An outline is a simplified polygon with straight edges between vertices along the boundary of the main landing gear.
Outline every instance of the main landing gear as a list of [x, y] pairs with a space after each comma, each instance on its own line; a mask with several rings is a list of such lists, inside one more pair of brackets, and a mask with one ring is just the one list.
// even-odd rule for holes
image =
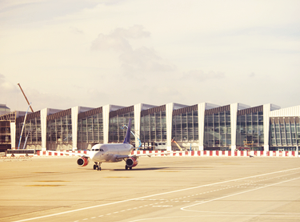
[[129, 170], [127, 169], [132, 170], [132, 167], [127, 167], [129, 166], [125, 165], [125, 170]]
[[99, 162], [95, 162], [95, 163], [93, 167], [94, 170], [98, 170], [101, 171], [101, 164], [103, 163]]

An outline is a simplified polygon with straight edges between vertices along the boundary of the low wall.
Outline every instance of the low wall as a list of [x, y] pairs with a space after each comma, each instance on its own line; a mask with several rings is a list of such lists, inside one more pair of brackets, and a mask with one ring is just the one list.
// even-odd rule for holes
[[63, 150], [61, 151], [37, 151], [37, 156], [78, 156], [78, 154], [86, 154], [89, 152], [87, 151], [73, 151]]
[[[176, 151], [172, 152], [164, 151], [142, 151], [136, 150], [138, 151], [132, 151], [131, 155], [136, 155], [145, 154], [143, 155], [152, 154], [156, 154], [153, 156], [167, 156], [165, 155], [178, 157], [180, 156], [203, 157], [298, 157], [296, 151], [237, 151], [233, 152], [229, 151]], [[88, 154], [88, 151], [37, 151], [37, 156], [78, 156], [78, 154]]]
[[[298, 157], [296, 151], [233, 151], [235, 152], [229, 151], [175, 151], [177, 152], [172, 152], [171, 151], [170, 156], [195, 156], [202, 157], [200, 156], [225, 157], [255, 157]], [[159, 156], [165, 156], [168, 151], [134, 151], [130, 154], [134, 155], [143, 154], [151, 154], [156, 153], [158, 157]]]

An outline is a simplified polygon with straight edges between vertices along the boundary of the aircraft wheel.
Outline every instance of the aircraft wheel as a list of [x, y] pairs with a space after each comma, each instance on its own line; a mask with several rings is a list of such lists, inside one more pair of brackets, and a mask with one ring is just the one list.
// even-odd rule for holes
[[97, 165], [94, 165], [93, 168], [95, 171], [97, 169]]
[[125, 166], [125, 170], [128, 170], [128, 166], [126, 164]]
[[132, 170], [132, 167], [128, 168], [131, 170]]

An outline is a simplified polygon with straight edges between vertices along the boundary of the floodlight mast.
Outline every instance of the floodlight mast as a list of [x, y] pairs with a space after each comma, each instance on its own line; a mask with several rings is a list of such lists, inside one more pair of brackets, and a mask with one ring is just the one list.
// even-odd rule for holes
[[34, 112], [31, 106], [31, 105], [28, 100], [23, 90], [22, 89], [21, 85], [20, 84], [19, 82], [18, 85], [24, 96], [33, 114], [33, 112]]

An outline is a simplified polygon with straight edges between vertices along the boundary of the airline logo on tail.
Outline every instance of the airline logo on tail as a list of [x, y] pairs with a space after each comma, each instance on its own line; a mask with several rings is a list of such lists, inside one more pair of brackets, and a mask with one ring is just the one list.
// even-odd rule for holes
[[130, 144], [130, 140], [131, 130], [131, 119], [129, 119], [128, 126], [126, 133], [126, 134], [123, 144]]

